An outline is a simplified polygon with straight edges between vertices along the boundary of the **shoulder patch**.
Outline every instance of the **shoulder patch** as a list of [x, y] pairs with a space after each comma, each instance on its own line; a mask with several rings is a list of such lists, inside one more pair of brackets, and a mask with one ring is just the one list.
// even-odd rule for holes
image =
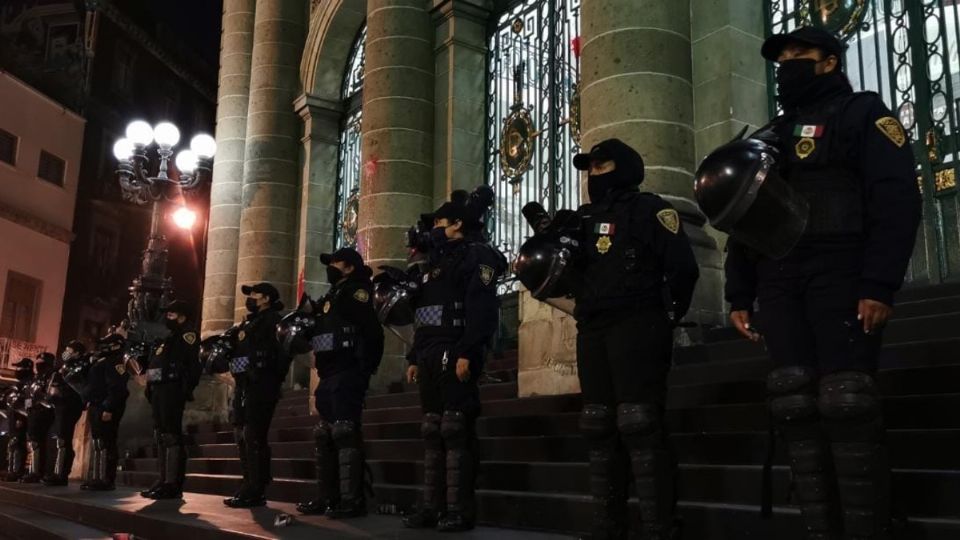
[[678, 234], [680, 226], [680, 222], [679, 217], [675, 209], [671, 208], [667, 208], [657, 212], [656, 216], [662, 226], [673, 234]]
[[365, 303], [369, 301], [369, 294], [366, 290], [361, 288], [356, 290], [353, 295], [353, 298], [357, 301], [361, 303]]
[[123, 363], [119, 363], [114, 366], [118, 374], [122, 376], [126, 373], [126, 369], [124, 364]]
[[238, 334], [237, 338], [239, 342], [240, 341], [244, 341], [246, 337], [246, 335], [245, 331], [241, 330]]
[[905, 132], [900, 122], [895, 118], [888, 116], [879, 119], [875, 123], [878, 129], [890, 140], [898, 147], [902, 147], [906, 143], [907, 139]]
[[192, 332], [188, 332], [188, 333], [183, 334], [183, 338], [185, 342], [186, 342], [190, 345], [192, 345], [196, 342], [197, 338], [196, 334]]
[[488, 285], [492, 282], [495, 275], [495, 270], [490, 266], [481, 264], [479, 267], [479, 276], [481, 281], [484, 285]]

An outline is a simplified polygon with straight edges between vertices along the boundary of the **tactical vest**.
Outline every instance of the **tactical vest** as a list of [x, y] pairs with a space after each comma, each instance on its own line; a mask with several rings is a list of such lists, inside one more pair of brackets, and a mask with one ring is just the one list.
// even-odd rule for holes
[[339, 302], [345, 287], [341, 287], [324, 296], [318, 304], [320, 309], [317, 318], [317, 324], [314, 335], [311, 339], [311, 344], [319, 362], [322, 354], [327, 353], [346, 351], [352, 351], [356, 348], [359, 337], [357, 327], [343, 318]]
[[[615, 195], [612, 201], [586, 204], [579, 211], [583, 219], [583, 241], [581, 248], [584, 255], [584, 280], [576, 299], [576, 315], [584, 315], [598, 310], [617, 309], [631, 306], [644, 307], [662, 305], [662, 291], [663, 283], [661, 266], [652, 253], [653, 220], [643, 214], [648, 213], [641, 192], [633, 191]], [[649, 299], [649, 302], [637, 302], [642, 298]]]
[[[235, 376], [245, 377], [249, 371], [261, 371], [276, 367], [277, 360], [276, 351], [271, 343], [261, 343], [262, 326], [267, 323], [264, 317], [271, 312], [267, 310], [244, 322], [238, 332], [237, 346], [229, 364], [229, 371]], [[269, 329], [272, 337], [273, 329]]]
[[171, 348], [169, 343], [176, 339], [183, 339], [181, 333], [174, 333], [158, 345], [151, 350], [147, 368], [145, 375], [148, 384], [154, 384], [170, 382], [177, 382], [181, 380], [183, 376], [183, 367], [179, 359], [172, 357], [169, 353]]
[[416, 301], [415, 320], [416, 333], [421, 335], [442, 336], [457, 338], [465, 331], [465, 315], [464, 302], [466, 294], [466, 284], [460, 267], [464, 260], [470, 247], [466, 242], [443, 254], [438, 261], [427, 266], [421, 278], [420, 291]]
[[794, 189], [808, 200], [810, 207], [808, 222], [802, 238], [810, 240], [841, 237], [860, 237], [864, 230], [864, 208], [862, 183], [849, 156], [845, 155], [841, 122], [844, 109], [862, 93], [837, 97], [816, 110], [802, 112], [793, 117], [780, 119], [779, 125], [775, 129], [780, 139], [779, 144], [782, 176]]

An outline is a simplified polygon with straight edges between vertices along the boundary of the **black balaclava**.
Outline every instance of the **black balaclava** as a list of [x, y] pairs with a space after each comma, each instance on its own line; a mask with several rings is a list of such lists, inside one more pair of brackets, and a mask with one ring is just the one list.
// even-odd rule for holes
[[776, 75], [778, 92], [777, 99], [783, 108], [789, 111], [797, 108], [816, 103], [839, 94], [852, 92], [852, 88], [846, 76], [839, 67], [828, 73], [816, 74], [817, 60], [805, 58], [786, 60], [779, 65]]
[[606, 173], [589, 176], [587, 182], [588, 192], [591, 202], [599, 202], [613, 192], [641, 185], [644, 178], [644, 164], [640, 155], [631, 147], [618, 139], [608, 139], [598, 144], [590, 152], [591, 156], [595, 154], [601, 155], [615, 163], [616, 167], [613, 171]]

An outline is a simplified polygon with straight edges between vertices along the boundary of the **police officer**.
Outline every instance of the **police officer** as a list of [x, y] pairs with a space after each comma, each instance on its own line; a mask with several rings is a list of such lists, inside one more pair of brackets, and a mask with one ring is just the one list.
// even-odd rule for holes
[[26, 464], [27, 448], [27, 419], [26, 402], [28, 395], [28, 389], [34, 378], [34, 365], [32, 360], [28, 358], [24, 358], [13, 364], [16, 383], [5, 393], [5, 404], [7, 411], [10, 431], [8, 435], [7, 448], [7, 471], [4, 477], [5, 481], [14, 482], [18, 481], [23, 477]]
[[54, 420], [54, 413], [51, 405], [47, 399], [47, 390], [55, 369], [56, 358], [52, 353], [45, 352], [38, 354], [34, 363], [35, 377], [28, 388], [27, 425], [27, 445], [30, 457], [28, 472], [19, 480], [24, 483], [38, 483], [42, 478], [46, 470], [48, 433]]
[[407, 381], [419, 383], [421, 405], [424, 415], [421, 431], [425, 446], [423, 501], [419, 510], [404, 519], [404, 525], [411, 528], [436, 527], [442, 531], [461, 531], [473, 528], [476, 515], [474, 485], [478, 458], [475, 422], [481, 410], [477, 380], [481, 373], [487, 347], [498, 326], [499, 302], [496, 291], [497, 280], [507, 267], [505, 257], [483, 239], [484, 214], [493, 202], [493, 193], [484, 185], [469, 196], [464, 192], [453, 192], [451, 201], [442, 205], [433, 215], [432, 241], [416, 304], [416, 329], [407, 372]]
[[283, 307], [277, 289], [269, 283], [241, 286], [241, 292], [247, 296], [245, 304], [249, 314], [237, 334], [237, 345], [229, 368], [235, 379], [235, 385], [231, 415], [243, 473], [243, 483], [235, 496], [225, 499], [223, 504], [236, 508], [263, 506], [266, 502], [264, 493], [271, 479], [270, 470], [271, 456], [268, 441], [269, 426], [281, 392], [280, 388], [289, 367], [290, 359], [281, 349], [276, 336], [276, 328], [281, 319], [280, 311]]
[[159, 477], [152, 487], [139, 493], [142, 497], [154, 499], [168, 499], [181, 498], [185, 474], [186, 452], [184, 445], [182, 429], [183, 412], [187, 401], [192, 400], [192, 393], [199, 381], [201, 367], [198, 356], [199, 342], [197, 335], [190, 325], [193, 311], [190, 305], [183, 301], [175, 301], [162, 308], [166, 325], [170, 332], [168, 336], [151, 349], [146, 368], [146, 396], [152, 407], [155, 440], [157, 445]]
[[626, 482], [631, 467], [640, 501], [640, 525], [633, 528], [643, 540], [676, 539], [675, 508], [677, 497], [675, 491], [676, 462], [670, 448], [664, 418], [666, 378], [671, 365], [674, 327], [689, 307], [699, 270], [676, 210], [659, 196], [637, 189], [644, 179], [644, 163], [639, 153], [618, 139], [609, 139], [574, 157], [575, 168], [588, 172], [589, 203], [580, 208], [583, 283], [576, 290], [577, 364], [584, 405], [579, 426], [588, 442], [592, 493], [595, 509], [592, 527], [594, 540], [624, 538], [629, 528], [626, 521]]
[[118, 465], [118, 428], [125, 410], [126, 400], [129, 395], [127, 384], [129, 377], [123, 358], [124, 337], [118, 333], [113, 332], [97, 340], [97, 348], [88, 374], [89, 394], [87, 398], [89, 423], [93, 440], [93, 447], [91, 477], [81, 485], [81, 489], [95, 491], [106, 491], [113, 490]]
[[52, 473], [42, 478], [42, 484], [50, 486], [60, 486], [67, 485], [75, 454], [73, 447], [73, 438], [76, 425], [82, 414], [84, 404], [82, 398], [64, 379], [64, 370], [76, 362], [87, 362], [85, 356], [86, 348], [81, 342], [74, 340], [68, 343], [61, 355], [62, 366], [52, 374], [47, 393], [48, 401], [53, 405], [54, 417], [52, 429], [54, 436], [56, 451]]
[[361, 420], [364, 396], [371, 376], [379, 365], [383, 354], [384, 334], [372, 304], [371, 271], [357, 251], [351, 248], [341, 248], [333, 253], [321, 255], [320, 261], [327, 266], [327, 279], [331, 286], [329, 292], [316, 303], [316, 320], [311, 341], [320, 382], [315, 393], [315, 404], [320, 418], [314, 430], [319, 494], [317, 498], [298, 504], [298, 511], [309, 514], [325, 514], [333, 519], [366, 515], [363, 446]]
[[[761, 47], [764, 58], [777, 64], [778, 100], [784, 112], [753, 137], [769, 141], [779, 149], [779, 173], [809, 204], [809, 217], [798, 243], [780, 261], [752, 250], [732, 236], [726, 266], [726, 294], [733, 324], [747, 339], [760, 340], [760, 331], [775, 366], [767, 380], [771, 416], [785, 441], [808, 539], [860, 538], [890, 538], [890, 473], [877, 383], [875, 377], [883, 327], [891, 315], [895, 292], [900, 288], [914, 245], [921, 207], [912, 152], [905, 129], [875, 93], [854, 93], [842, 70], [843, 47], [832, 34], [808, 27], [770, 37]], [[755, 299], [759, 302], [758, 327], [753, 327], [751, 317]]]

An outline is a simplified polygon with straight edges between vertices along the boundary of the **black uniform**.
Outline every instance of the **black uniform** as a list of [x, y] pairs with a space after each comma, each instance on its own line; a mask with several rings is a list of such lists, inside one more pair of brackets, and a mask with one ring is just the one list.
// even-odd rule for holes
[[371, 374], [377, 369], [383, 354], [384, 333], [372, 306], [372, 290], [369, 273], [362, 263], [345, 280], [333, 286], [329, 292], [315, 304], [316, 324], [310, 337], [320, 382], [315, 392], [315, 402], [319, 420], [314, 431], [315, 437], [319, 494], [317, 499], [299, 505], [299, 509], [307, 513], [325, 513], [332, 517], [350, 517], [365, 514], [363, 441], [361, 420], [364, 398]]
[[186, 402], [192, 399], [192, 393], [199, 381], [202, 366], [199, 361], [199, 341], [196, 333], [188, 328], [180, 328], [173, 331], [162, 341], [151, 349], [145, 373], [147, 382], [146, 397], [151, 404], [158, 461], [159, 477], [155, 484], [140, 495], [150, 498], [168, 498], [180, 496], [185, 475], [186, 451], [184, 446], [182, 422]]
[[[823, 74], [801, 102], [785, 104], [786, 113], [755, 135], [774, 143], [780, 150], [781, 176], [810, 202], [810, 218], [800, 243], [782, 260], [769, 260], [731, 240], [726, 265], [726, 297], [733, 310], [751, 310], [758, 299], [757, 325], [775, 366], [767, 381], [772, 419], [787, 444], [799, 502], [809, 538], [887, 538], [890, 514], [889, 466], [875, 374], [882, 333], [879, 329], [867, 334], [858, 318], [858, 302], [868, 298], [892, 306], [894, 293], [899, 289], [912, 252], [920, 216], [920, 201], [912, 152], [903, 128], [876, 93], [854, 93], [842, 73]], [[804, 30], [814, 39], [833, 39]]]
[[673, 532], [676, 497], [674, 486], [675, 465], [663, 420], [667, 375], [671, 365], [674, 323], [686, 313], [700, 272], [676, 210], [655, 194], [639, 192], [636, 186], [644, 179], [642, 161], [633, 149], [618, 140], [603, 141], [574, 163], [581, 169], [589, 167], [589, 161], [614, 161], [616, 168], [611, 177], [600, 177], [605, 183], [592, 190], [591, 202], [577, 210], [582, 220], [580, 243], [582, 251], [583, 282], [576, 294], [577, 346], [578, 371], [584, 405], [580, 426], [590, 448], [591, 489], [596, 507], [593, 524], [593, 539], [625, 538], [626, 518], [627, 456], [632, 467], [640, 503], [642, 539], [668, 539]]
[[48, 387], [47, 398], [54, 408], [54, 418], [52, 430], [56, 446], [56, 454], [52, 473], [43, 479], [44, 485], [66, 485], [73, 465], [75, 454], [72, 444], [76, 425], [82, 415], [84, 404], [82, 397], [64, 380], [63, 369], [71, 362], [87, 360], [78, 354], [77, 357], [66, 360], [64, 366], [54, 372], [52, 376]]
[[[129, 377], [122, 354], [123, 338], [119, 336], [109, 336], [103, 340], [110, 340], [96, 353], [88, 373], [89, 394], [88, 399], [88, 420], [93, 440], [92, 474], [90, 479], [81, 485], [81, 489], [96, 490], [113, 490], [118, 461], [118, 431], [129, 393], [127, 387]], [[103, 413], [110, 413], [111, 417], [108, 421], [103, 419]]]
[[[507, 268], [505, 256], [476, 236], [460, 240], [452, 240], [434, 247], [429, 256], [429, 262], [421, 277], [420, 291], [416, 303], [416, 328], [413, 347], [408, 356], [409, 363], [417, 365], [420, 399], [424, 417], [421, 431], [425, 444], [423, 506], [420, 513], [409, 518], [406, 525], [416, 527], [436, 524], [438, 514], [446, 516], [439, 521], [442, 529], [457, 530], [471, 527], [475, 518], [474, 484], [478, 457], [475, 423], [481, 409], [477, 379], [482, 372], [486, 349], [499, 324], [499, 301], [496, 290], [497, 280]], [[470, 379], [462, 383], [456, 375], [456, 365], [459, 358], [469, 359]]]
[[271, 455], [268, 440], [268, 432], [275, 408], [281, 393], [281, 384], [286, 376], [290, 360], [282, 351], [276, 337], [276, 327], [281, 318], [282, 303], [275, 303], [263, 311], [250, 314], [242, 324], [237, 335], [237, 345], [230, 363], [230, 370], [236, 380], [232, 403], [231, 418], [244, 477], [243, 483], [236, 496], [223, 501], [230, 506], [250, 506], [251, 501], [263, 505], [263, 495], [271, 479], [270, 466]]
[[7, 390], [4, 396], [4, 405], [9, 428], [7, 443], [7, 470], [3, 478], [6, 481], [19, 481], [25, 473], [27, 450], [27, 415], [25, 407], [28, 394], [28, 389], [33, 377], [32, 362], [28, 358], [19, 362], [25, 366], [25, 361], [30, 362], [30, 368], [20, 367], [16, 368], [17, 382]]
[[26, 483], [37, 483], [42, 479], [46, 471], [48, 435], [54, 420], [54, 413], [52, 404], [47, 400], [47, 391], [54, 372], [55, 357], [50, 353], [44, 353], [36, 359], [36, 376], [27, 389], [27, 445], [30, 456], [30, 460], [27, 474], [20, 481]]

